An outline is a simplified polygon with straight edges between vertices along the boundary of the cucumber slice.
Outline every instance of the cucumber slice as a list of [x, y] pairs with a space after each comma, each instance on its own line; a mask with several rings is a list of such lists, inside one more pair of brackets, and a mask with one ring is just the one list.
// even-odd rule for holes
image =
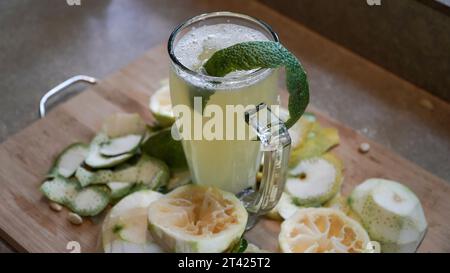
[[93, 139], [90, 146], [88, 155], [85, 161], [86, 164], [93, 168], [107, 168], [115, 166], [127, 160], [133, 156], [135, 152], [130, 153], [126, 153], [118, 156], [110, 157], [103, 156], [100, 152], [101, 147], [103, 143], [107, 143], [109, 140], [108, 136], [102, 133], [100, 133]]
[[126, 153], [133, 153], [139, 146], [143, 137], [140, 135], [129, 135], [121, 137], [115, 138], [108, 141], [100, 144], [100, 154], [104, 156], [110, 157], [115, 156], [122, 155]]
[[68, 205], [71, 210], [81, 216], [94, 216], [98, 214], [104, 210], [109, 203], [110, 199], [109, 190], [103, 186], [91, 186], [86, 188], [82, 189], [69, 201]]
[[56, 175], [60, 175], [67, 178], [73, 175], [77, 169], [84, 161], [87, 155], [89, 150], [88, 145], [81, 143], [74, 143], [62, 151], [59, 155], [55, 161], [54, 165], [49, 173], [49, 177], [55, 177]]
[[132, 134], [135, 135], [143, 135], [146, 131], [146, 125], [140, 116], [136, 113], [128, 114], [130, 113], [116, 113], [107, 118], [104, 122], [102, 128], [102, 132], [110, 138], [115, 138], [124, 136]]
[[112, 199], [119, 199], [128, 194], [134, 185], [133, 183], [119, 182], [108, 182], [107, 185], [111, 191], [111, 195], [110, 195]]
[[59, 204], [66, 205], [71, 202], [78, 192], [79, 188], [78, 183], [73, 180], [70, 180], [62, 176], [57, 176], [53, 179], [45, 182], [41, 185], [40, 189], [43, 194], [50, 200]]
[[82, 167], [79, 167], [76, 172], [75, 175], [79, 182], [82, 187], [85, 187], [92, 184], [104, 184], [108, 182], [113, 181], [113, 172], [110, 170], [101, 170], [94, 172], [88, 170]]

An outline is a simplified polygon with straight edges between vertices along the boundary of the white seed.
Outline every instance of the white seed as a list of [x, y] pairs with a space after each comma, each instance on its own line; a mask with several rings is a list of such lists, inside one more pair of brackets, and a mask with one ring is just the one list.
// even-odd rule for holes
[[369, 152], [370, 148], [370, 144], [368, 143], [361, 143], [358, 150], [360, 151], [358, 152], [365, 153]]
[[420, 101], [420, 105], [425, 108], [431, 111], [432, 110], [434, 110], [434, 105], [430, 100], [426, 99], [421, 99]]
[[62, 210], [62, 206], [54, 202], [50, 202], [52, 203], [49, 203], [49, 207], [54, 211], [59, 212]]
[[68, 214], [68, 221], [73, 224], [76, 225], [80, 225], [84, 222], [83, 221], [82, 217], [75, 213], [72, 213], [72, 212]]

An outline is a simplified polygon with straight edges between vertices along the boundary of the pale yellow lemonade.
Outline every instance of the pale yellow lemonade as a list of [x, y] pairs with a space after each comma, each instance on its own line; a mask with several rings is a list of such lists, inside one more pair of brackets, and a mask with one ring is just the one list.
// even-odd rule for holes
[[[192, 175], [193, 183], [211, 185], [234, 193], [238, 193], [255, 184], [255, 177], [260, 165], [260, 142], [252, 141], [247, 138], [246, 140], [183, 140], [183, 146]], [[192, 29], [181, 38], [175, 46], [174, 51], [176, 58], [186, 67], [193, 71], [200, 73], [203, 63], [217, 50], [245, 41], [268, 40], [265, 35], [254, 29], [239, 25], [228, 23], [204, 26]], [[206, 105], [218, 105], [223, 111], [224, 126], [223, 131], [224, 139], [227, 131], [231, 130], [237, 135], [236, 131], [238, 123], [235, 121], [232, 127], [225, 122], [226, 105], [256, 105], [263, 103], [274, 105], [278, 105], [278, 94], [277, 90], [278, 74], [276, 70], [267, 70], [263, 71], [243, 71], [230, 73], [226, 78], [234, 77], [245, 77], [245, 80], [238, 80], [222, 84], [218, 90], [217, 85], [204, 83], [203, 88], [216, 91], [209, 98]], [[192, 90], [200, 91], [198, 80], [193, 75], [180, 71], [176, 73], [172, 68], [170, 76], [171, 99], [173, 106], [180, 105], [186, 105], [193, 108]], [[245, 116], [241, 115], [234, 118], [243, 120]], [[203, 116], [203, 125], [209, 119]]]

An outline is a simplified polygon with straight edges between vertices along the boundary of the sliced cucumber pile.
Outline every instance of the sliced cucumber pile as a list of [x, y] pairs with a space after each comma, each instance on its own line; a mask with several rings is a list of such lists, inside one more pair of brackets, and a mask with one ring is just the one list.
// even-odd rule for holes
[[[94, 216], [99, 214], [110, 204], [117, 203], [122, 198], [134, 192], [147, 189], [155, 190], [168, 189], [168, 184], [172, 172], [163, 160], [168, 157], [164, 154], [156, 154], [161, 160], [142, 152], [142, 143], [158, 133], [153, 130], [150, 132], [148, 127], [138, 114], [123, 114], [119, 113], [111, 116], [105, 120], [99, 133], [94, 137], [89, 145], [81, 143], [75, 143], [67, 147], [57, 157], [47, 176], [48, 180], [41, 185], [41, 191], [49, 200], [62, 205], [81, 216]], [[172, 177], [171, 189], [184, 184], [190, 180], [189, 172], [180, 176], [176, 175]], [[151, 143], [158, 145], [158, 140]], [[180, 155], [184, 160], [184, 154]]]

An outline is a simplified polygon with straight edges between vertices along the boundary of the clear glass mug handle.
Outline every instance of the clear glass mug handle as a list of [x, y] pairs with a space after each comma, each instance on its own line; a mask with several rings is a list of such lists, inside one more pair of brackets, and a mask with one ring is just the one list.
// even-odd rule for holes
[[283, 121], [279, 119], [266, 104], [261, 104], [245, 112], [245, 118], [246, 122], [256, 135], [261, 143], [261, 150], [263, 157], [263, 176], [260, 185], [251, 193], [243, 195], [241, 199], [250, 214], [249, 221], [246, 228], [251, 228], [256, 222], [258, 216], [271, 210], [278, 202], [284, 189], [286, 178], [290, 151], [291, 141], [288, 131]]

